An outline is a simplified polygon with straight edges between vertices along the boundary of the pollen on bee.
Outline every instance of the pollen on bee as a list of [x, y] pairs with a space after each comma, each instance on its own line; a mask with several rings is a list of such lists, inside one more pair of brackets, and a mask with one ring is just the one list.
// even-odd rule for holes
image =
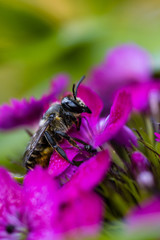
[[45, 148], [42, 154], [43, 155], [50, 154], [51, 153], [51, 149], [52, 148], [49, 147]]
[[60, 117], [56, 116], [55, 119], [56, 120], [60, 121], [62, 119]]
[[41, 157], [37, 158], [37, 163], [41, 165], [42, 167], [46, 167], [47, 166], [51, 155], [53, 151], [54, 150], [50, 147], [48, 147], [44, 149], [41, 153]]

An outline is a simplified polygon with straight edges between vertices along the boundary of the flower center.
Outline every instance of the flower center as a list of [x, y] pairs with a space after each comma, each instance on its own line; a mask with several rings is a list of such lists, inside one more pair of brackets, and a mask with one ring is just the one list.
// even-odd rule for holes
[[[26, 240], [28, 236], [29, 231], [28, 230], [28, 226], [23, 221], [20, 217], [17, 211], [15, 213], [15, 209], [13, 210], [12, 208], [12, 212], [6, 214], [5, 218], [1, 219], [0, 218], [3, 227], [0, 230], [0, 235], [3, 234], [4, 238], [9, 240], [9, 239]], [[3, 233], [1, 232], [2, 230], [3, 232]]]
[[6, 226], [6, 229], [7, 233], [12, 234], [15, 230], [15, 226], [10, 224]]
[[26, 228], [22, 227], [21, 229], [21, 227], [15, 228], [17, 227], [11, 224], [8, 224], [5, 229], [7, 233], [7, 234], [11, 235], [11, 234], [15, 235], [14, 234], [16, 235], [16, 239], [19, 240], [26, 240], [28, 235], [28, 230]]

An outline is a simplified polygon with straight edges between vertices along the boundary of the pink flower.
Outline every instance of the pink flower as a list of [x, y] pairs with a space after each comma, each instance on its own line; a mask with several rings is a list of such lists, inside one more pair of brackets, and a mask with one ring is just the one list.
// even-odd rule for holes
[[88, 84], [90, 86], [100, 95], [103, 101], [105, 109], [109, 109], [112, 103], [113, 98], [116, 92], [121, 88], [137, 82], [138, 83], [146, 82], [150, 81], [151, 71], [150, 57], [148, 53], [143, 49], [136, 45], [132, 44], [125, 44], [127, 45], [122, 45], [110, 50], [104, 60], [99, 66], [92, 69], [89, 77]]
[[[99, 230], [100, 224], [102, 220], [103, 214], [102, 200], [97, 195], [91, 191], [81, 191], [75, 188], [72, 184], [63, 186], [62, 188], [58, 187], [57, 183], [46, 170], [37, 167], [35, 170], [31, 171], [26, 175], [23, 186], [18, 185], [10, 176], [5, 169], [0, 168], [0, 239], [8, 240], [10, 239], [14, 240], [21, 239], [33, 240], [64, 239], [64, 234], [76, 233], [77, 231], [85, 235], [89, 233], [92, 234]], [[96, 231], [92, 229], [96, 226]]]
[[133, 232], [140, 231], [146, 231], [148, 228], [151, 232], [151, 228], [154, 231], [159, 229], [160, 215], [160, 199], [157, 197], [153, 197], [155, 198], [149, 199], [145, 202], [144, 202], [138, 207], [137, 207], [130, 212], [126, 218], [127, 228], [128, 231], [135, 231]]
[[1, 168], [0, 171], [0, 229], [0, 238], [6, 240], [12, 239], [15, 240], [24, 238], [28, 240], [37, 239], [47, 239], [48, 236], [51, 240], [53, 235], [51, 224], [51, 220], [53, 216], [53, 210], [54, 204], [53, 200], [55, 196], [55, 192], [57, 188], [56, 183], [51, 179], [52, 178], [39, 168], [35, 169], [34, 173], [29, 173], [24, 182], [24, 187], [19, 186], [11, 177], [6, 170]]
[[43, 113], [49, 106], [50, 103], [54, 102], [59, 95], [64, 91], [68, 84], [68, 77], [64, 75], [59, 75], [51, 82], [51, 86], [49, 92], [50, 93], [45, 94], [38, 100], [33, 97], [32, 96], [28, 102], [26, 99], [19, 100], [13, 99], [11, 101], [11, 105], [5, 104], [3, 104], [0, 108], [0, 130], [8, 130], [19, 127], [23, 126], [27, 126], [26, 127], [35, 125], [39, 120]]
[[150, 103], [151, 106], [150, 107], [154, 109], [155, 109], [155, 106], [159, 100], [160, 83], [157, 81], [158, 82], [151, 81], [153, 82], [140, 83], [130, 84], [132, 85], [122, 88], [127, 91], [131, 94], [133, 109], [137, 111], [142, 111], [148, 109]]

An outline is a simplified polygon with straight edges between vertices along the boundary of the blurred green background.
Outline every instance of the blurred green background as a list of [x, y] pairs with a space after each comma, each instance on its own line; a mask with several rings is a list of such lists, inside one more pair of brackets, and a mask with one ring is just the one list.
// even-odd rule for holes
[[[93, 65], [97, 64], [102, 61], [108, 49], [117, 45], [125, 43], [135, 43], [147, 49], [153, 55], [154, 59], [153, 64], [159, 67], [160, 45], [160, 1], [156, 0], [120, 0], [109, 1], [101, 0], [98, 1], [84, 0], [0, 0], [0, 99], [0, 105], [4, 102], [9, 102], [10, 98], [20, 98], [24, 97], [28, 98], [32, 95], [39, 97], [44, 91], [48, 89], [49, 83], [55, 74], [65, 72], [71, 76], [72, 81], [77, 81], [83, 74], [87, 74]], [[22, 130], [0, 134], [0, 164], [6, 166], [13, 171], [20, 171], [17, 161], [21, 161], [21, 157], [29, 139], [26, 133]]]

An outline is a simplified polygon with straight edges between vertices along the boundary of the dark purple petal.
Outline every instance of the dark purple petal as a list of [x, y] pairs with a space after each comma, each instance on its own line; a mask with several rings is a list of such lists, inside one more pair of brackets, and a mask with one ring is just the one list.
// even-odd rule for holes
[[69, 84], [69, 80], [70, 81], [68, 76], [65, 74], [60, 74], [55, 77], [54, 78], [51, 82], [50, 91], [51, 94], [57, 98], [64, 93], [64, 90], [65, 92]]
[[90, 234], [95, 234], [99, 228], [102, 220], [103, 214], [103, 207], [101, 199], [94, 193], [90, 192], [79, 192], [79, 193], [76, 197], [72, 198], [70, 197], [70, 193], [62, 190], [62, 193], [61, 191], [62, 196], [59, 202], [58, 201], [57, 210], [58, 208], [57, 214], [53, 221], [53, 225], [56, 233], [62, 233], [69, 232], [69, 234], [79, 234], [80, 236]]
[[136, 146], [137, 148], [138, 144], [137, 138], [136, 136], [132, 130], [126, 126], [124, 126], [115, 136], [113, 139], [115, 142], [123, 146], [130, 147], [132, 147], [132, 145]]
[[95, 137], [94, 142], [95, 140], [94, 146], [99, 146], [103, 144], [107, 141], [114, 137], [120, 130], [124, 125], [128, 119], [132, 108], [131, 98], [130, 94], [126, 91], [122, 91], [124, 90], [120, 91], [119, 91], [116, 96], [110, 112], [110, 115], [101, 123], [97, 127], [97, 135], [95, 135]]
[[0, 168], [0, 217], [4, 215], [5, 215], [6, 212], [10, 212], [10, 211], [14, 206], [14, 208], [18, 208], [21, 206], [22, 202], [22, 190], [20, 186], [14, 181], [6, 170], [2, 168]]
[[10, 105], [6, 104], [3, 104], [0, 108], [0, 130], [9, 130], [17, 127], [26, 126], [32, 126], [39, 121], [39, 120], [43, 113], [49, 106], [50, 103], [56, 101], [56, 97], [62, 93], [66, 87], [68, 80], [68, 78], [64, 75], [58, 75], [52, 83], [51, 81], [51, 87], [49, 93], [44, 95], [38, 100], [33, 97], [31, 97], [29, 101], [25, 99], [20, 100], [12, 99]]
[[130, 212], [126, 219], [126, 221], [128, 225], [128, 230], [139, 230], [143, 231], [145, 229], [150, 228], [148, 229], [155, 228], [159, 228], [160, 216], [160, 199], [158, 198], [154, 198], [149, 200], [141, 204], [141, 206], [134, 209]]
[[137, 151], [136, 151], [132, 153], [131, 156], [132, 166], [134, 170], [140, 171], [144, 171], [149, 167], [149, 163], [147, 159], [141, 152]]
[[97, 186], [99, 182], [103, 179], [108, 170], [110, 166], [110, 158], [109, 154], [107, 150], [106, 150], [98, 153], [87, 161], [82, 164], [81, 165], [73, 176], [70, 180], [69, 184], [75, 188], [76, 189], [87, 190], [85, 191], [92, 189], [96, 186]]
[[[60, 185], [63, 185], [67, 183], [76, 172], [77, 171], [79, 167], [75, 165], [71, 165], [71, 163], [68, 168], [64, 171], [61, 173], [62, 174], [58, 176], [58, 179], [60, 183]], [[79, 157], [79, 155], [75, 156], [78, 157]]]

